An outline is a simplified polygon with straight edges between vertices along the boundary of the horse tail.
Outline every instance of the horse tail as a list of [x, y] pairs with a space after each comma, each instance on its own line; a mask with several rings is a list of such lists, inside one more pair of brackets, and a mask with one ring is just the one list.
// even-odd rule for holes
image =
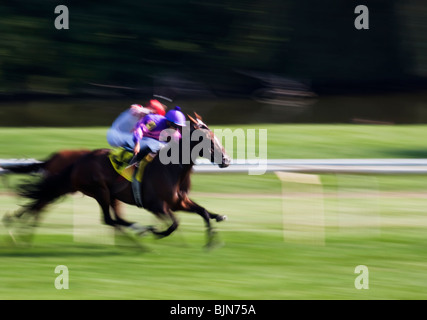
[[5, 170], [5, 173], [31, 174], [33, 173], [56, 174], [60, 172], [68, 166], [74, 163], [83, 156], [89, 153], [91, 151], [84, 149], [79, 150], [65, 150], [54, 153], [47, 159], [43, 161], [37, 161], [22, 163], [8, 163], [0, 165], [1, 168]]
[[27, 163], [5, 164], [0, 167], [6, 170], [6, 172], [12, 173], [23, 174], [37, 173], [44, 169], [45, 163], [46, 162], [29, 162]]
[[35, 200], [26, 207], [32, 207], [37, 205], [35, 204], [43, 204], [43, 206], [53, 202], [63, 196], [74, 191], [71, 182], [71, 174], [74, 168], [74, 165], [70, 165], [57, 174], [54, 174], [42, 177], [35, 181], [27, 181], [18, 185], [17, 189], [18, 195], [25, 198]]

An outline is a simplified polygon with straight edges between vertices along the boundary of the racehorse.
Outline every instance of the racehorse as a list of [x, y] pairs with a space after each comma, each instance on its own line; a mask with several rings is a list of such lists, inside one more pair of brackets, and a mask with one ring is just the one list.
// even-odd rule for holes
[[[144, 208], [162, 220], [170, 220], [172, 224], [165, 230], [158, 230], [154, 227], [143, 227], [136, 223], [127, 221], [120, 216], [117, 206], [119, 201], [132, 205], [136, 205], [131, 183], [123, 178], [114, 170], [109, 159], [110, 149], [69, 151], [72, 161], [67, 159], [64, 152], [59, 152], [46, 161], [33, 168], [28, 168], [27, 173], [39, 169], [43, 169], [47, 172], [37, 182], [21, 184], [18, 189], [18, 195], [33, 200], [24, 206], [13, 215], [8, 215], [3, 218], [7, 222], [20, 218], [26, 214], [37, 218], [42, 210], [50, 203], [67, 194], [79, 191], [97, 201], [101, 208], [105, 224], [120, 229], [124, 227], [134, 230], [138, 233], [149, 231], [161, 238], [169, 235], [178, 228], [178, 221], [175, 216], [174, 211], [185, 211], [199, 214], [204, 220], [207, 229], [208, 245], [212, 243], [214, 233], [209, 219], [214, 219], [218, 222], [225, 220], [225, 216], [212, 213], [190, 199], [188, 195], [190, 188], [191, 181], [190, 177], [195, 159], [184, 152], [192, 154], [200, 140], [209, 141], [210, 145], [208, 152], [199, 152], [198, 155], [206, 158], [223, 169], [230, 164], [230, 159], [219, 141], [199, 115], [195, 114], [196, 119], [189, 116], [189, 124], [190, 135], [197, 130], [198, 141], [191, 139], [188, 149], [180, 147], [181, 154], [177, 163], [170, 163], [164, 164], [158, 155], [146, 165], [143, 179], [141, 183], [141, 196]], [[55, 159], [64, 159], [60, 164], [54, 166]], [[114, 218], [110, 214], [110, 207], [114, 214]], [[14, 167], [7, 168], [13, 172]], [[178, 145], [183, 145], [181, 140]], [[25, 173], [25, 168], [20, 171]]]

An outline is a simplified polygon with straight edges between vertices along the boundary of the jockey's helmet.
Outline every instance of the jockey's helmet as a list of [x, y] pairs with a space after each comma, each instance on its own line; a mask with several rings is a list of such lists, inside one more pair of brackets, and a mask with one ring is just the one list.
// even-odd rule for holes
[[166, 106], [162, 104], [162, 103], [157, 100], [153, 100], [155, 99], [151, 100], [150, 100], [146, 107], [152, 110], [154, 114], [155, 113], [164, 116], [165, 116], [166, 111]]
[[180, 107], [176, 106], [173, 110], [168, 111], [165, 116], [167, 120], [173, 123], [178, 126], [186, 126], [186, 120], [185, 115], [179, 110], [181, 110]]

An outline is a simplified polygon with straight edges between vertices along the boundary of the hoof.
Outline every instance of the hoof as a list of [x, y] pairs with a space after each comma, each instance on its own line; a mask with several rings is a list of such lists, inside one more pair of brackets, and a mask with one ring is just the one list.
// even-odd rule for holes
[[227, 216], [223, 215], [222, 217], [222, 215], [218, 215], [216, 218], [216, 221], [219, 222], [227, 220]]
[[136, 235], [141, 236], [145, 235], [148, 232], [152, 231], [152, 227], [150, 226], [143, 226], [136, 223], [135, 223], [131, 225], [130, 224], [129, 229], [133, 231]]
[[220, 240], [217, 234], [214, 234], [208, 241], [204, 247], [205, 250], [207, 251], [211, 251], [215, 249], [220, 248], [224, 246], [224, 242]]

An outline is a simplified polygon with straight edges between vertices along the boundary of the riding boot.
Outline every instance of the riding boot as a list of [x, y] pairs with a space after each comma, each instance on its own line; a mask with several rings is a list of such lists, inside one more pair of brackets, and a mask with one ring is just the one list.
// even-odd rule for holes
[[137, 168], [135, 171], [136, 172], [136, 176], [135, 176], [137, 181], [142, 182], [144, 171], [147, 164], [153, 160], [156, 154], [154, 153], [149, 153], [138, 163]]
[[132, 187], [136, 204], [139, 207], [143, 207], [142, 200], [142, 195], [141, 184], [143, 176], [143, 175], [146, 165], [154, 159], [155, 154], [151, 153], [149, 153], [138, 163], [135, 169], [132, 180]]

